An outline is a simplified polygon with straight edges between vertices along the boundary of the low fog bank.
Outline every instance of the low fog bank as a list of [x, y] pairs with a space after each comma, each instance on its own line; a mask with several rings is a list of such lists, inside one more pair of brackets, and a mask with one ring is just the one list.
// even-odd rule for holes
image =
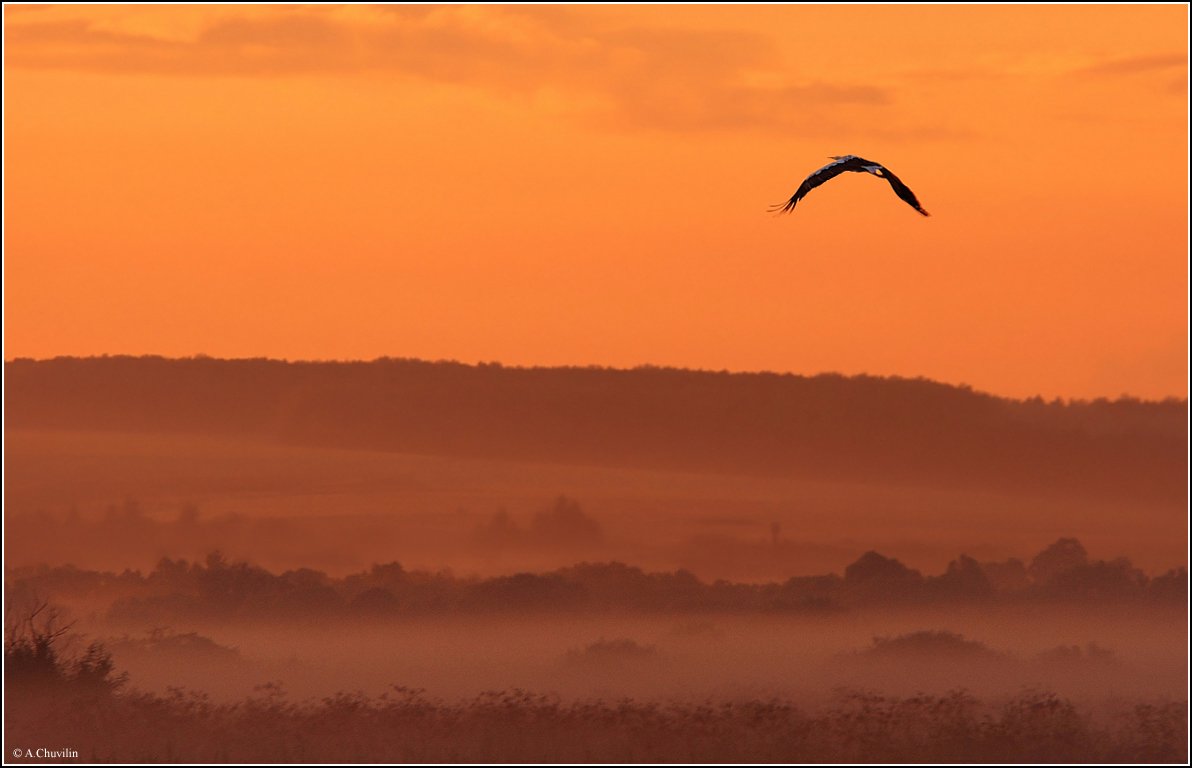
[[[649, 570], [683, 570], [705, 580], [762, 583], [837, 571], [869, 546], [920, 571], [951, 567], [959, 549], [982, 563], [986, 578], [999, 582], [1030, 581], [1017, 564], [1031, 562], [1030, 547], [1055, 535], [1071, 538], [1058, 521], [1037, 525], [1007, 526], [985, 537], [970, 530], [982, 523], [983, 512], [949, 531], [946, 523], [912, 539], [889, 519], [873, 530], [877, 544], [866, 542], [860, 529], [833, 530], [822, 516], [810, 514], [785, 524], [762, 513], [733, 517], [731, 502], [720, 505], [722, 516], [707, 514], [685, 518], [669, 510], [633, 515], [598, 514], [576, 499], [562, 495], [550, 500], [480, 514], [461, 508], [442, 514], [250, 515], [234, 512], [213, 516], [188, 503], [168, 516], [153, 514], [135, 500], [109, 505], [100, 513], [14, 513], [6, 516], [6, 562], [10, 569], [65, 562], [83, 570], [152, 570], [163, 560], [202, 561], [216, 550], [233, 559], [251, 561], [271, 571], [316, 570], [338, 579], [376, 564], [398, 560], [409, 570], [429, 570], [478, 578], [557, 570], [578, 562], [634, 562]], [[1153, 579], [1185, 561], [1172, 536], [1162, 552], [1147, 546], [1141, 562], [1108, 561], [1134, 581], [1133, 570], [1151, 570]], [[1094, 528], [1090, 550], [1129, 545], [1090, 524], [1077, 526]]]
[[[904, 611], [871, 616], [860, 623], [831, 618], [712, 616], [603, 617], [598, 621], [569, 618], [427, 618], [401, 624], [343, 623], [306, 629], [257, 623], [214, 628], [224, 641], [163, 628], [86, 643], [54, 608], [28, 612], [5, 638], [6, 744], [72, 744], [90, 761], [437, 761], [889, 761], [1166, 762], [1182, 760], [1187, 747], [1186, 658], [1175, 641], [1159, 654], [1136, 639], [1180, 633], [1152, 617], [1100, 614], [1098, 628], [1112, 618], [1114, 650], [1097, 641], [1037, 647], [1094, 630], [1086, 612], [1031, 614]], [[959, 625], [991, 639], [986, 643], [949, 630], [919, 630], [858, 640], [874, 621], [886, 626]]]
[[[36, 662], [50, 646], [65, 658], [89, 659], [93, 676], [107, 657], [109, 672], [125, 675], [136, 689], [167, 694], [173, 687], [198, 691], [224, 701], [264, 691], [296, 701], [346, 691], [376, 697], [398, 687], [423, 689], [438, 697], [467, 698], [487, 690], [530, 689], [571, 699], [590, 697], [683, 700], [788, 697], [809, 704], [823, 704], [843, 688], [902, 695], [924, 692], [941, 695], [960, 688], [985, 696], [1013, 696], [1027, 689], [1054, 691], [1089, 702], [1125, 697], [1167, 697], [1182, 701], [1187, 694], [1186, 613], [1177, 609], [1116, 607], [1011, 605], [976, 607], [938, 606], [881, 607], [829, 615], [692, 612], [573, 614], [501, 614], [380, 618], [356, 617], [301, 623], [264, 618], [164, 624], [117, 621], [12, 594], [6, 650], [27, 641]], [[5, 675], [19, 680], [25, 668], [19, 663]]]
[[957, 688], [1005, 696], [1027, 686], [1086, 696], [1179, 694], [1186, 676], [1187, 574], [1181, 569], [1149, 577], [1124, 558], [1093, 560], [1075, 538], [1060, 539], [1027, 560], [981, 561], [960, 555], [942, 573], [927, 575], [871, 550], [839, 572], [761, 584], [701, 580], [687, 571], [652, 572], [620, 563], [583, 563], [552, 571], [483, 578], [409, 569], [394, 561], [338, 578], [307, 568], [276, 573], [214, 553], [201, 562], [164, 559], [148, 573], [87, 571], [68, 566], [10, 569], [6, 593], [11, 605], [51, 604], [78, 629], [99, 640], [139, 685], [196, 687], [218, 696], [239, 697], [266, 683], [307, 697], [354, 689], [378, 696], [392, 684], [426, 688], [438, 695], [469, 696], [481, 690], [520, 687], [572, 696], [823, 696], [842, 685], [908, 694]]
[[[343, 691], [378, 697], [397, 686], [421, 689], [448, 699], [467, 698], [487, 690], [529, 689], [573, 700], [588, 697], [696, 701], [704, 699], [792, 698], [809, 705], [826, 703], [843, 688], [897, 695], [934, 694], [964, 689], [982, 696], [1007, 697], [1029, 690], [1049, 690], [1089, 703], [1124, 698], [1186, 699], [1187, 668], [1177, 619], [1145, 614], [1107, 614], [1118, 626], [1109, 632], [1091, 625], [1072, 612], [1043, 621], [1021, 612], [1000, 612], [991, 616], [908, 613], [867, 620], [768, 620], [732, 615], [585, 618], [416, 620], [402, 624], [357, 621], [329, 628], [237, 623], [207, 626], [207, 635], [160, 628], [138, 633], [96, 623], [91, 634], [111, 650], [115, 664], [141, 689], [165, 693], [172, 687], [200, 690], [220, 700], [234, 700], [265, 688], [297, 702]], [[1129, 632], [1160, 633], [1162, 638], [1133, 639]]]
[[5, 554], [7, 565], [68, 564], [91, 570], [152, 569], [161, 558], [200, 560], [215, 549], [276, 571], [310, 568], [341, 576], [396, 559], [408, 568], [490, 576], [557, 569], [585, 560], [630, 562], [651, 570], [688, 570], [703, 579], [763, 582], [836, 571], [867, 549], [875, 549], [923, 572], [939, 572], [961, 551], [983, 562], [1028, 557], [1044, 542], [1077, 535], [1091, 551], [1110, 555], [1125, 551], [1141, 569], [1155, 574], [1186, 562], [1186, 505], [991, 493], [980, 490], [797, 478], [655, 471], [293, 447], [212, 438], [6, 431]]

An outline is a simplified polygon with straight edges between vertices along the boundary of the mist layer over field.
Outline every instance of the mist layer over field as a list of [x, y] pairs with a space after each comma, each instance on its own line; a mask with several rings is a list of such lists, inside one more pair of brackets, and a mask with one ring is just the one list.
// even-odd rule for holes
[[[573, 760], [1181, 760], [1186, 757], [1187, 643], [1186, 501], [1175, 469], [1186, 457], [1186, 403], [1054, 403], [1006, 401], [925, 382], [747, 377], [671, 372], [524, 372], [389, 362], [360, 368], [119, 359], [14, 364], [5, 441], [6, 675], [8, 740], [70, 738], [94, 760]], [[213, 749], [212, 728], [246, 735]], [[670, 393], [676, 396], [661, 420], [649, 415]], [[192, 386], [196, 372], [208, 376], [205, 400]], [[872, 436], [853, 408], [871, 410]], [[486, 412], [467, 399], [478, 391], [488, 398]], [[54, 712], [88, 712], [67, 723]]]
[[310, 567], [339, 574], [395, 559], [416, 568], [490, 574], [560, 567], [582, 560], [618, 560], [655, 569], [685, 568], [705, 578], [768, 580], [839, 570], [864, 550], [875, 549], [924, 571], [938, 571], [961, 551], [982, 560], [1026, 557], [1057, 538], [1076, 535], [1092, 552], [1108, 557], [1127, 552], [1138, 566], [1158, 572], [1184, 563], [1184, 516], [1179, 507], [1154, 501], [1055, 496], [960, 488], [620, 468], [288, 446], [269, 442], [173, 435], [14, 431], [7, 433], [6, 557], [10, 567], [54, 562], [109, 569], [150, 568], [162, 557], [202, 558], [215, 549], [275, 569]]
[[[171, 686], [206, 691], [220, 701], [234, 701], [272, 684], [296, 701], [347, 691], [376, 697], [403, 685], [449, 699], [468, 698], [485, 691], [523, 689], [573, 699], [722, 700], [788, 698], [812, 705], [830, 701], [839, 687], [902, 695], [968, 690], [984, 697], [1006, 698], [1028, 689], [1052, 691], [1083, 701], [1112, 698], [1181, 700], [1188, 670], [1178, 647], [1154, 639], [1180, 633], [1179, 612], [1117, 611], [1091, 621], [1074, 608], [1040, 617], [1036, 610], [938, 611], [819, 618], [691, 614], [656, 616], [493, 616], [384, 621], [341, 620], [330, 626], [267, 623], [189, 624], [173, 629], [93, 624], [88, 637], [103, 639], [118, 665], [140, 689], [166, 693]], [[1111, 631], [1094, 625], [1112, 620]]]
[[[1180, 761], [1186, 753], [1186, 598], [1152, 589], [1099, 601], [1037, 592], [972, 600], [957, 596], [925, 603], [895, 596], [893, 608], [867, 597], [841, 605], [818, 603], [711, 611], [692, 607], [654, 611], [644, 604], [579, 608], [541, 602], [541, 593], [483, 589], [493, 581], [468, 582], [490, 600], [422, 610], [383, 589], [365, 588], [349, 605], [336, 605], [331, 591], [304, 591], [242, 615], [218, 604], [241, 607], [258, 588], [228, 578], [258, 579], [250, 568], [209, 564], [197, 571], [211, 591], [194, 601], [156, 585], [160, 598], [136, 601], [132, 577], [43, 570], [17, 579], [9, 596], [13, 605], [57, 583], [61, 614], [36, 617], [10, 636], [38, 639], [75, 620], [58, 644], [60, 671], [41, 674], [20, 646], [8, 649], [8, 749], [32, 739], [54, 738], [89, 748], [88, 759], [317, 760], [343, 750], [343, 760], [558, 760], [957, 761]], [[413, 583], [440, 594], [445, 587], [411, 573]], [[53, 714], [68, 710], [87, 715], [66, 721]], [[658, 573], [668, 591], [680, 586]]]

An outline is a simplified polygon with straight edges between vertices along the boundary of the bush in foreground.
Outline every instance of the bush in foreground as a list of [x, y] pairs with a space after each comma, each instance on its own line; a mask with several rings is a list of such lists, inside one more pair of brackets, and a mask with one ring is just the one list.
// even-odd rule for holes
[[215, 704], [202, 695], [176, 690], [167, 696], [128, 692], [88, 701], [60, 696], [8, 698], [5, 749], [42, 744], [67, 745], [91, 762], [530, 762], [1026, 762], [1186, 762], [1187, 707], [1185, 703], [1138, 703], [1095, 716], [1050, 693], [1025, 693], [1005, 703], [983, 702], [966, 693], [889, 697], [866, 693], [842, 693], [834, 705], [811, 713], [786, 700], [669, 703], [631, 700], [566, 702], [521, 691], [483, 693], [470, 701], [444, 702], [404, 688], [377, 698], [343, 694], [317, 701], [291, 703], [277, 687], [269, 687], [250, 699], [230, 704]]

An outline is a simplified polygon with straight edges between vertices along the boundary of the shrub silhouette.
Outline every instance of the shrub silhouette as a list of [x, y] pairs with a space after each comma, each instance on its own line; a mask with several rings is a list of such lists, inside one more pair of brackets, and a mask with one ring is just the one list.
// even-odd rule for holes
[[107, 645], [118, 657], [127, 652], [139, 652], [177, 659], [181, 663], [197, 659], [228, 662], [238, 660], [241, 656], [236, 648], [222, 645], [205, 636], [192, 632], [178, 633], [164, 627], [157, 627], [150, 630], [142, 637], [133, 637], [126, 635], [120, 638], [110, 640]]
[[510, 548], [529, 549], [540, 549], [548, 551], [589, 549], [602, 543], [604, 539], [602, 527], [596, 520], [586, 513], [577, 501], [561, 494], [550, 505], [535, 512], [525, 527], [518, 524], [504, 507], [499, 508], [488, 520], [474, 531], [473, 538], [476, 545], [485, 550]]
[[968, 660], [1001, 658], [999, 654], [978, 641], [964, 639], [963, 635], [947, 631], [924, 630], [891, 638], [885, 637], [875, 637], [870, 648], [865, 653], [870, 657], [895, 658], [907, 660]]
[[995, 591], [1006, 593], [1021, 592], [1027, 590], [1031, 585], [1026, 566], [1022, 561], [1016, 558], [1010, 558], [1004, 561], [996, 562], [986, 562], [981, 564], [982, 571]]
[[602, 529], [598, 522], [586, 514], [578, 502], [565, 496], [558, 496], [551, 506], [536, 513], [531, 521], [531, 530], [535, 537], [548, 544], [570, 546], [580, 546], [600, 542], [603, 536]]
[[908, 568], [896, 559], [888, 558], [872, 550], [862, 555], [858, 560], [846, 567], [844, 577], [844, 585], [848, 593], [862, 600], [906, 598], [912, 596], [923, 583], [924, 579], [919, 571]]
[[60, 611], [44, 600], [22, 610], [9, 602], [4, 649], [4, 678], [6, 694], [21, 696], [33, 694], [64, 693], [94, 697], [111, 695], [123, 686], [127, 679], [127, 675], [116, 675], [111, 655], [100, 642], [92, 642], [80, 653], [72, 653], [70, 647], [80, 638], [72, 632], [73, 622], [63, 624]]
[[1028, 569], [1029, 574], [1035, 583], [1045, 585], [1050, 583], [1062, 574], [1088, 564], [1088, 554], [1079, 541], [1073, 538], [1061, 538], [1039, 553], [1032, 561]]
[[958, 558], [950, 562], [945, 573], [941, 576], [931, 580], [932, 587], [941, 597], [960, 598], [979, 598], [991, 595], [994, 589], [990, 579], [980, 564], [974, 559], [966, 555], [962, 555]]

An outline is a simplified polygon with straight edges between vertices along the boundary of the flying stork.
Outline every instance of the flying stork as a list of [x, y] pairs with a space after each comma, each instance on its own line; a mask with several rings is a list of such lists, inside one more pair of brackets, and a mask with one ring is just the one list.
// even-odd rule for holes
[[854, 155], [830, 156], [834, 162], [826, 165], [813, 172], [805, 179], [792, 197], [785, 203], [770, 207], [770, 211], [781, 213], [793, 211], [797, 203], [814, 188], [845, 172], [866, 172], [889, 181], [896, 195], [910, 205], [923, 216], [930, 216], [928, 212], [922, 208], [913, 192], [894, 174], [880, 164]]

